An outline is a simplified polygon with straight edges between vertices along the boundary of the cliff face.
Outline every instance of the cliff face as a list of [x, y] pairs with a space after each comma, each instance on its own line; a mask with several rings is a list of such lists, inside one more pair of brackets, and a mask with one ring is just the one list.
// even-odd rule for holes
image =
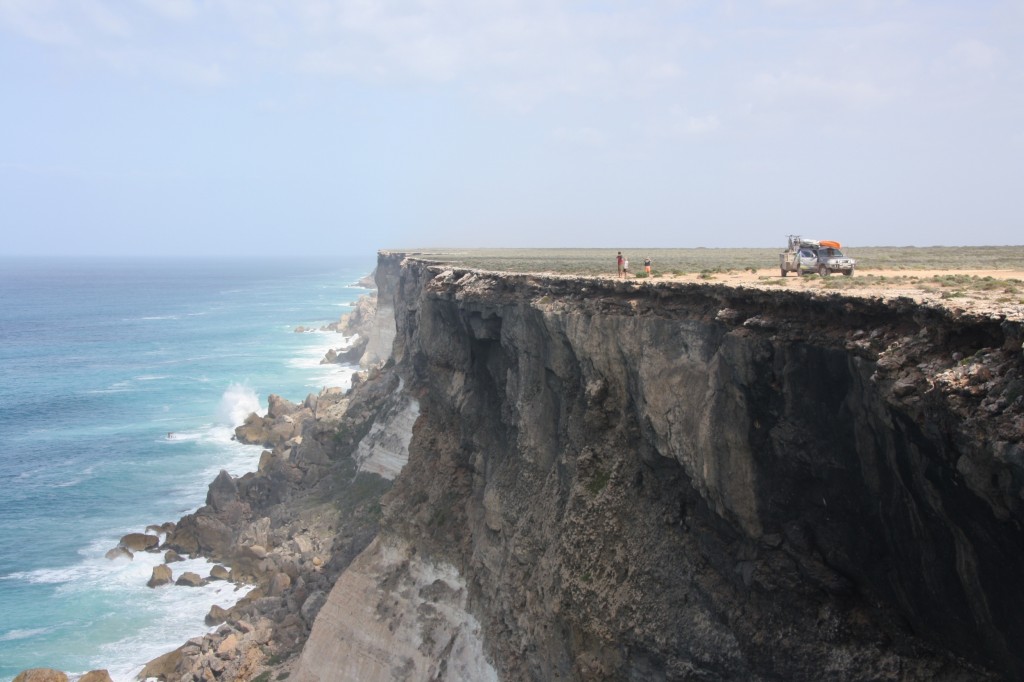
[[[701, 286], [644, 285], [607, 280], [506, 275], [450, 270], [384, 253], [378, 266], [379, 311], [393, 310], [392, 361], [405, 393], [419, 405], [406, 463], [384, 499], [381, 535], [342, 575], [317, 620], [297, 670], [297, 679], [339, 679], [331, 644], [345, 641], [347, 659], [371, 661], [361, 672], [383, 680], [414, 670], [441, 679], [965, 679], [1024, 676], [1024, 535], [1021, 528], [1024, 378], [1020, 323], [952, 315], [912, 304]], [[373, 623], [377, 637], [371, 651], [350, 636]], [[358, 592], [365, 609], [344, 608]]]

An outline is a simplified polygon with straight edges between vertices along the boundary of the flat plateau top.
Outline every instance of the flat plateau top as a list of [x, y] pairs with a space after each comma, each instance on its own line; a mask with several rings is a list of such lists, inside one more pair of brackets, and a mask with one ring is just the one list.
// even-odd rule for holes
[[[1024, 321], [1024, 246], [997, 246], [989, 247], [883, 247], [843, 248], [846, 254], [858, 260], [854, 276], [780, 276], [778, 249], [621, 249], [629, 261], [629, 280], [637, 283], [682, 282], [726, 285], [771, 290], [786, 290], [830, 293], [879, 299], [908, 298], [918, 302], [972, 314], [994, 315]], [[423, 259], [483, 270], [560, 275], [578, 275], [616, 278], [616, 249], [423, 249], [398, 251]], [[646, 278], [643, 265], [645, 257], [652, 260], [652, 275]]]

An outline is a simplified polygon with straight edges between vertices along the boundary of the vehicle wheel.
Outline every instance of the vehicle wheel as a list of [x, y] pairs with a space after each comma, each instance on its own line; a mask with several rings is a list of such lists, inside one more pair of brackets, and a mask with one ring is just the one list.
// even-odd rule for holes
[[781, 275], [779, 276], [783, 277], [786, 277], [787, 275], [787, 270], [783, 268], [780, 269]]
[[843, 272], [844, 276], [852, 276], [854, 273], [854, 269], [852, 268], [848, 270]]
[[829, 271], [827, 267], [823, 265], [822, 264], [819, 268], [818, 273], [821, 277], [825, 277], [829, 275]]

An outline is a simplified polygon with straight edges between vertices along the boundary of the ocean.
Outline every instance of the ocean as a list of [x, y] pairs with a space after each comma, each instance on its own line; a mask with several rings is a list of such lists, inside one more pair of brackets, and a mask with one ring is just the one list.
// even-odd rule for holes
[[[265, 412], [270, 392], [297, 402], [326, 386], [349, 386], [353, 366], [318, 364], [327, 349], [343, 347], [345, 338], [334, 332], [295, 333], [295, 326], [318, 327], [338, 319], [365, 290], [356, 284], [374, 265], [374, 256], [331, 260], [86, 260], [0, 259], [0, 614], [0, 680], [8, 681], [26, 667], [51, 667], [75, 674], [106, 667], [115, 680], [132, 680], [145, 662], [209, 630], [202, 620], [213, 603], [228, 607], [245, 593], [224, 581], [197, 588], [170, 586], [152, 589], [145, 584], [163, 554], [136, 553], [134, 560], [107, 560], [104, 555], [124, 534], [180, 517], [204, 504], [207, 487], [222, 468], [237, 476], [256, 468], [262, 448], [231, 441], [233, 430], [251, 411]], [[189, 569], [206, 576], [211, 565], [200, 559], [171, 565], [176, 576]]]

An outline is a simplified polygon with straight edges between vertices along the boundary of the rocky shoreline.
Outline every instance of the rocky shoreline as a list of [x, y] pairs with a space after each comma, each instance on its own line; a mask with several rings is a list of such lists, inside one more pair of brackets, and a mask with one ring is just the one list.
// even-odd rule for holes
[[[205, 624], [218, 629], [147, 663], [139, 679], [182, 680], [244, 679], [249, 680], [283, 679], [303, 645], [335, 579], [377, 534], [380, 511], [378, 499], [391, 483], [377, 474], [360, 472], [352, 454], [397, 385], [377, 368], [367, 368], [353, 375], [351, 390], [329, 387], [297, 404], [270, 394], [266, 416], [253, 413], [234, 432], [240, 442], [265, 446], [257, 470], [236, 479], [223, 470], [210, 486], [205, 505], [172, 525], [160, 547], [166, 551], [207, 558], [226, 568], [228, 580], [253, 587], [231, 608], [212, 605]], [[366, 295], [331, 330], [358, 339], [346, 352], [335, 354], [334, 362], [355, 362], [366, 343], [367, 329], [375, 309], [375, 295]]]
[[[235, 440], [264, 447], [257, 470], [235, 478], [223, 470], [210, 485], [204, 506], [178, 520], [149, 525], [144, 532], [126, 534], [105, 558], [131, 560], [136, 552], [164, 552], [163, 563], [155, 567], [147, 586], [157, 589], [188, 587], [223, 579], [249, 591], [229, 608], [213, 603], [204, 621], [217, 629], [146, 663], [138, 679], [179, 680], [283, 680], [309, 634], [312, 624], [337, 576], [377, 535], [380, 507], [378, 501], [391, 482], [377, 474], [360, 472], [352, 455], [380, 409], [396, 389], [395, 381], [373, 366], [353, 374], [351, 390], [329, 387], [297, 404], [273, 394], [268, 397], [268, 411], [263, 417], [253, 412], [235, 431]], [[338, 351], [331, 350], [323, 362], [357, 363], [366, 347], [368, 329], [376, 309], [376, 291], [360, 297], [351, 311], [323, 329], [355, 338], [355, 342]], [[207, 577], [188, 571], [177, 576], [172, 565], [187, 556], [215, 562]], [[18, 682], [58, 682], [69, 678], [63, 671], [40, 668], [20, 672]], [[96, 670], [78, 679], [88, 682], [110, 681], [107, 670]], [[371, 288], [373, 281], [365, 277], [359, 284]]]
[[[1017, 317], [969, 314], [910, 301], [674, 283], [644, 286], [623, 282], [458, 270], [382, 252], [376, 315], [360, 315], [359, 335], [367, 340], [351, 390], [327, 389], [297, 404], [271, 395], [266, 416], [250, 415], [236, 431], [238, 440], [265, 446], [257, 471], [236, 478], [222, 472], [211, 485], [205, 506], [172, 525], [148, 529], [166, 536], [156, 549], [209, 558], [251, 591], [230, 608], [212, 607], [207, 621], [216, 630], [148, 663], [141, 676], [167, 680], [442, 679], [446, 680], [621, 679], [1018, 679], [1024, 660], [1012, 645], [1023, 631], [1020, 546], [1024, 331]], [[153, 550], [151, 538], [127, 537], [123, 544]]]

